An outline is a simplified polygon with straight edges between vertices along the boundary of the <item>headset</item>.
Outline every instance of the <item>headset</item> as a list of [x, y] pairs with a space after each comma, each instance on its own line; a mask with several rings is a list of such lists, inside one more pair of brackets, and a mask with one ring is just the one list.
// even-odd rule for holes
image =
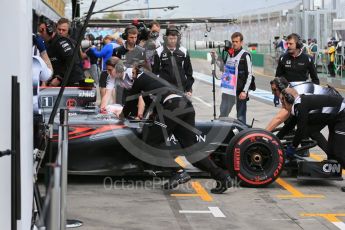
[[177, 33], [177, 44], [180, 44], [181, 38], [181, 34], [179, 30], [176, 26], [170, 26], [172, 27], [168, 27], [166, 30], [166, 32], [164, 36], [163, 37], [164, 42], [167, 43], [167, 38], [172, 32]]
[[121, 34], [122, 39], [127, 40], [128, 36], [128, 31], [131, 29], [135, 29], [133, 28], [137, 29], [137, 27], [133, 25], [128, 25], [125, 29], [125, 30], [122, 34], [122, 36]]
[[46, 31], [49, 36], [52, 36], [55, 31], [56, 31], [55, 27], [55, 23], [53, 21], [46, 19], [48, 20], [44, 20], [43, 22], [46, 26]]
[[270, 81], [271, 86], [273, 84], [275, 84], [279, 91], [280, 92], [281, 92], [289, 86], [289, 82], [285, 79], [287, 78], [281, 77], [275, 77], [274, 79]]
[[287, 103], [292, 105], [294, 103], [295, 99], [295, 97], [289, 93], [287, 93], [285, 89], [282, 91], [282, 94], [284, 98]]
[[304, 46], [301, 38], [300, 35], [299, 35], [296, 33], [292, 33], [287, 37], [294, 37], [294, 38], [296, 41], [296, 48], [298, 49], [302, 49], [303, 47]]

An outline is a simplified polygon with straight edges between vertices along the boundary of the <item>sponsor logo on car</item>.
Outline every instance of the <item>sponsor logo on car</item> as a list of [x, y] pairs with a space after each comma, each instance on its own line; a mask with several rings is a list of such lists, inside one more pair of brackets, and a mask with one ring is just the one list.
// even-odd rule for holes
[[327, 164], [329, 163], [323, 165], [323, 171], [327, 173], [340, 173], [341, 169], [341, 165], [339, 164]]
[[95, 91], [91, 90], [80, 90], [78, 96], [81, 97], [87, 97], [91, 98], [95, 97]]
[[[173, 143], [173, 144], [177, 144], [178, 142], [177, 138], [173, 135], [175, 134], [172, 134], [171, 136], [167, 138], [167, 141]], [[206, 143], [206, 135], [196, 135], [196, 137], [198, 142], [202, 142]]]

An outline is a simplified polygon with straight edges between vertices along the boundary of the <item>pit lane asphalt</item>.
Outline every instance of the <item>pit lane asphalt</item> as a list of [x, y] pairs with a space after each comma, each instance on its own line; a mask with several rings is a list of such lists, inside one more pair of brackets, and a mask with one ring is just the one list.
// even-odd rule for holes
[[[154, 230], [169, 229], [195, 230], [204, 229], [298, 229], [345, 229], [345, 193], [340, 192], [340, 188], [345, 182], [316, 181], [312, 182], [299, 182], [294, 178], [289, 178], [283, 175], [280, 179], [266, 188], [244, 188], [237, 186], [228, 190], [224, 195], [214, 195], [208, 192], [213, 185], [213, 180], [207, 179], [193, 178], [191, 182], [171, 191], [163, 191], [160, 187], [163, 181], [153, 178], [132, 178], [98, 177], [83, 176], [69, 178], [67, 218], [72, 219], [78, 219], [84, 222], [83, 230], [118, 229], [150, 229]], [[201, 80], [197, 80], [194, 85], [193, 100], [198, 120], [208, 120], [213, 118], [212, 89], [210, 84]], [[247, 122], [255, 118], [254, 126], [263, 128], [278, 110], [269, 101], [252, 96], [248, 103]], [[193, 60], [193, 66], [196, 72], [207, 74], [209, 65], [201, 60]], [[269, 90], [269, 78], [256, 74], [258, 89]], [[315, 153], [314, 157], [323, 158], [323, 154], [317, 147], [310, 152]], [[216, 94], [217, 114], [219, 114], [220, 92], [218, 87]], [[231, 117], [236, 116], [233, 110]]]

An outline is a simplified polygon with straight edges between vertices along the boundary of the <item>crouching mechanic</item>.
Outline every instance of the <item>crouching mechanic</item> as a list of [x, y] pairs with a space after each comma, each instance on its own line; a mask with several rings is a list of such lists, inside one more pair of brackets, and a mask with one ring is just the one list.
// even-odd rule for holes
[[[307, 137], [308, 127], [312, 125], [328, 126], [329, 131], [328, 144], [328, 150], [330, 155], [334, 156], [334, 159], [338, 161], [344, 169], [345, 163], [345, 156], [344, 152], [345, 144], [345, 100], [341, 97], [325, 95], [299, 95], [295, 89], [291, 88], [288, 88], [282, 91], [282, 100], [285, 104], [286, 108], [294, 117], [297, 124], [297, 129], [292, 144], [287, 147], [286, 154], [289, 156], [293, 156], [296, 152], [295, 150], [301, 142], [303, 138]], [[344, 187], [342, 189], [344, 192]]]
[[[324, 87], [320, 86], [311, 82], [289, 82], [283, 77], [275, 77], [270, 83], [272, 92], [275, 96], [280, 97], [283, 90], [289, 87], [293, 88], [300, 94], [306, 94], [325, 95], [334, 96], [342, 98], [342, 97], [332, 86]], [[270, 122], [265, 129], [271, 132], [277, 127], [285, 121], [285, 125], [277, 135], [277, 137], [281, 139], [290, 131], [294, 128], [295, 124], [291, 118], [289, 120], [290, 114], [286, 107], [284, 103], [282, 103], [282, 107], [276, 115]], [[321, 149], [327, 154], [328, 152], [327, 145], [327, 141], [325, 137], [321, 134], [321, 130], [326, 126], [324, 125], [315, 124], [309, 126], [308, 131], [309, 137], [316, 141]]]
[[[148, 125], [143, 127], [143, 140], [151, 146], [158, 146], [167, 141], [165, 137], [174, 134], [182, 148], [186, 149], [191, 147], [195, 144], [197, 144], [197, 140], [195, 132], [195, 111], [192, 104], [187, 98], [182, 91], [173, 86], [163, 79], [159, 78], [152, 74], [141, 72], [138, 68], [134, 68], [133, 77], [134, 80], [133, 85], [128, 95], [122, 111], [117, 114], [120, 118], [129, 116], [130, 112], [137, 106], [139, 94], [143, 97], [147, 108], [153, 108], [155, 105], [156, 115], [154, 117], [156, 123], [161, 125]], [[185, 154], [186, 158], [195, 166], [210, 173], [212, 177], [217, 181], [217, 186], [210, 191], [217, 194], [222, 193], [228, 189], [231, 185], [231, 179], [229, 175], [206, 156], [198, 156], [191, 154]], [[180, 184], [185, 183], [191, 179], [190, 175], [185, 170], [181, 169], [177, 171], [163, 187], [166, 189], [172, 189], [176, 187]]]

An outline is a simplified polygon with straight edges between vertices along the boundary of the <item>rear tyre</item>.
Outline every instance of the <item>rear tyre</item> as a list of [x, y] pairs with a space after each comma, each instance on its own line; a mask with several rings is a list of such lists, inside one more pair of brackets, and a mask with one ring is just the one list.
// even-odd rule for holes
[[283, 148], [278, 138], [266, 130], [254, 128], [256, 129], [247, 129], [234, 136], [230, 142], [226, 151], [227, 155], [227, 167], [232, 177], [235, 177], [241, 181], [241, 186], [252, 187], [264, 187], [273, 182], [278, 178], [283, 169], [285, 158]]

